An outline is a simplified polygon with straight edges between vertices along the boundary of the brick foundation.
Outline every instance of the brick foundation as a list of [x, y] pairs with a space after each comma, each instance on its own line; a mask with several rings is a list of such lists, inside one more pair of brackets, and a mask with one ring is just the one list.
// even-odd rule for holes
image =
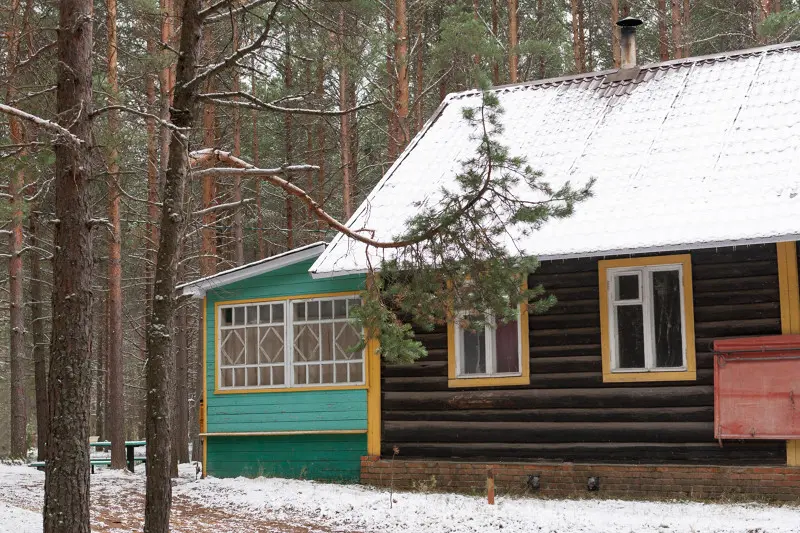
[[[483, 494], [486, 490], [487, 470], [494, 469], [497, 494], [526, 494], [548, 497], [577, 497], [594, 495], [611, 498], [648, 499], [678, 498], [699, 499], [763, 500], [800, 502], [800, 467], [770, 466], [711, 466], [545, 463], [484, 463], [435, 460], [388, 460], [366, 455], [361, 461], [361, 484], [389, 487], [392, 477], [395, 489], [445, 491]], [[596, 493], [586, 490], [589, 476], [599, 477], [599, 489]], [[539, 476], [539, 490], [531, 488], [531, 476]]]

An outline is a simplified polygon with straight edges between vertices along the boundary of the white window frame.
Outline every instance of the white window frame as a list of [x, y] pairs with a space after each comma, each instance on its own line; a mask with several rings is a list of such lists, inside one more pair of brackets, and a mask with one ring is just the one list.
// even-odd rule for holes
[[455, 337], [454, 341], [456, 365], [456, 379], [463, 379], [497, 377], [514, 377], [521, 376], [523, 372], [522, 359], [523, 355], [522, 350], [522, 325], [521, 314], [522, 306], [518, 306], [516, 321], [517, 325], [517, 340], [518, 364], [519, 372], [506, 372], [500, 373], [495, 371], [497, 355], [496, 350], [496, 321], [492, 315], [488, 315], [484, 326], [485, 330], [486, 372], [481, 374], [473, 373], [467, 374], [463, 372], [463, 362], [464, 356], [463, 335], [464, 329], [461, 324], [469, 313], [463, 311], [458, 313], [454, 325]]
[[[611, 373], [637, 373], [678, 372], [688, 370], [687, 337], [685, 296], [684, 283], [684, 271], [682, 263], [667, 263], [654, 265], [607, 268], [607, 286], [609, 341], [611, 368]], [[682, 344], [682, 365], [675, 367], [657, 367], [654, 330], [654, 309], [652, 279], [652, 273], [661, 271], [677, 271], [679, 276]], [[624, 305], [641, 305], [643, 314], [644, 340], [645, 349], [644, 358], [645, 367], [637, 368], [619, 368], [618, 329], [616, 308]], [[639, 298], [631, 300], [616, 300], [616, 281], [618, 277], [636, 274], [639, 279]]]
[[[254, 390], [357, 387], [366, 385], [366, 349], [361, 349], [361, 359], [352, 359], [349, 363], [362, 362], [362, 379], [358, 381], [350, 381], [342, 383], [325, 383], [295, 384], [294, 365], [294, 303], [319, 301], [351, 300], [358, 297], [357, 293], [338, 296], [253, 301], [244, 303], [222, 303], [216, 306], [215, 324], [217, 341], [215, 349], [217, 389], [223, 391], [241, 391]], [[274, 304], [282, 304], [284, 313], [283, 329], [284, 341], [284, 360], [282, 365], [284, 369], [284, 383], [279, 385], [229, 386], [223, 386], [223, 369], [250, 368], [274, 367], [276, 364], [222, 365], [222, 331], [248, 328], [245, 309], [245, 325], [223, 326], [221, 318], [222, 310]], [[316, 321], [312, 323], [342, 323], [351, 321], [348, 308], [347, 318]], [[264, 324], [256, 323], [248, 327], [254, 327], [274, 325], [274, 323]], [[331, 364], [336, 362], [332, 359]]]

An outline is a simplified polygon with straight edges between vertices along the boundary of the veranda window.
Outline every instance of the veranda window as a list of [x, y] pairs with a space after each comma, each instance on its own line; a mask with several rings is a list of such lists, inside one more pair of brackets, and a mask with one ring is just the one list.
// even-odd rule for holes
[[350, 351], [360, 340], [360, 334], [350, 322], [352, 310], [361, 303], [358, 297], [340, 297], [220, 306], [219, 311], [219, 351], [218, 355], [219, 389], [257, 388], [275, 388], [295, 386], [356, 385], [364, 383], [364, 350]]

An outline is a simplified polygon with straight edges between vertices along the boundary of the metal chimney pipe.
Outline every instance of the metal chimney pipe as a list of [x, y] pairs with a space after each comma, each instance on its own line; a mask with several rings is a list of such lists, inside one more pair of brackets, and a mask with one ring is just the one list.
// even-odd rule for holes
[[626, 17], [616, 22], [621, 31], [620, 45], [621, 51], [621, 69], [629, 69], [637, 66], [636, 36], [636, 27], [642, 24], [642, 20], [632, 17]]

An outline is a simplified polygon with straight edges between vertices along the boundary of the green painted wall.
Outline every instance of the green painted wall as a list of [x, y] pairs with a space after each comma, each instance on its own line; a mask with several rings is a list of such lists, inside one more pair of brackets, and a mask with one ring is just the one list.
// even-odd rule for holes
[[342, 434], [338, 435], [320, 435], [225, 437], [207, 437], [207, 474], [217, 477], [285, 477], [332, 481], [358, 482], [360, 475], [360, 457], [367, 454], [367, 439], [365, 434]]
[[[362, 290], [365, 277], [360, 275], [314, 280], [307, 271], [314, 260], [309, 260], [207, 292], [206, 325], [207, 433], [237, 433], [279, 431], [367, 430], [367, 390], [350, 390], [215, 394], [215, 303], [223, 301], [295, 296]], [[208, 437], [207, 473], [219, 477], [271, 475], [315, 479], [358, 480], [361, 456], [366, 454], [366, 433], [335, 435], [249, 436], [239, 437]]]

